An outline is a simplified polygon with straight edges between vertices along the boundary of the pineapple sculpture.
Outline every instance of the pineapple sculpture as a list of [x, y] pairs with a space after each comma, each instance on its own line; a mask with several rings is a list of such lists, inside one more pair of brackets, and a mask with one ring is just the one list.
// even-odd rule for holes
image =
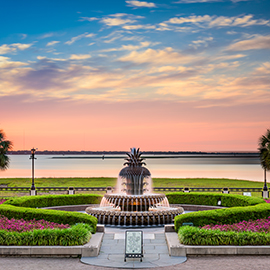
[[122, 185], [126, 187], [121, 191], [125, 191], [127, 195], [141, 195], [145, 192], [147, 191], [147, 179], [151, 177], [151, 175], [148, 169], [142, 166], [146, 165], [141, 156], [140, 149], [132, 148], [131, 148], [131, 152], [126, 154], [129, 156], [125, 159], [126, 161], [124, 164], [125, 167], [120, 171], [119, 176], [121, 177], [122, 181]]

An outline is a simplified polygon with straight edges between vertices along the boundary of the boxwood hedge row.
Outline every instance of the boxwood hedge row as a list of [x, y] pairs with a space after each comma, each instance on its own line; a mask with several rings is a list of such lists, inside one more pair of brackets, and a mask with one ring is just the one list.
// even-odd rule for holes
[[270, 204], [266, 203], [263, 199], [244, 196], [238, 195], [224, 194], [198, 193], [172, 193], [167, 195], [170, 203], [179, 204], [215, 205], [216, 206], [219, 199], [221, 198], [222, 206], [232, 207], [214, 210], [202, 211], [194, 212], [180, 215], [176, 217], [174, 222], [176, 233], [179, 229], [184, 223], [192, 223], [196, 226], [203, 226], [209, 224], [231, 224], [245, 220], [254, 220], [262, 218], [270, 217]]
[[11, 232], [4, 230], [0, 230], [0, 245], [4, 246], [8, 245], [8, 246], [12, 245], [19, 246], [49, 246], [47, 245], [53, 246], [57, 245], [64, 246], [83, 245], [89, 241], [91, 237], [91, 229], [89, 224], [81, 224], [74, 225], [70, 228], [64, 229], [52, 229], [36, 230], [24, 232]]
[[244, 220], [248, 221], [249, 220], [254, 220], [262, 218], [270, 217], [270, 205], [266, 203], [262, 203], [254, 206], [242, 207], [238, 207], [228, 208], [213, 210], [194, 212], [181, 215], [176, 217], [174, 222], [175, 226], [175, 230], [178, 231], [180, 226], [184, 223], [188, 223], [192, 222], [196, 226], [203, 226], [209, 224], [231, 224], [239, 222]]
[[3, 203], [21, 207], [29, 207], [34, 208], [39, 207], [37, 208], [56, 206], [72, 205], [89, 204], [99, 204], [101, 201], [102, 197], [101, 195], [89, 194], [78, 194], [74, 195], [48, 195], [30, 196], [26, 196], [13, 198]]
[[40, 220], [44, 219], [44, 220], [62, 224], [66, 224], [73, 225], [77, 223], [84, 223], [88, 224], [93, 228], [92, 231], [94, 234], [96, 230], [97, 219], [91, 215], [87, 215], [83, 213], [66, 211], [55, 210], [41, 209], [37, 209], [22, 207], [13, 206], [13, 205], [2, 204], [0, 207], [0, 214], [10, 219], [12, 218], [19, 219], [23, 218], [25, 220], [29, 220], [33, 219]]
[[39, 220], [44, 219], [44, 220], [53, 222], [73, 225], [77, 223], [84, 223], [88, 224], [92, 227], [92, 231], [94, 234], [96, 230], [97, 220], [95, 217], [81, 213], [77, 212], [64, 211], [44, 209], [37, 209], [43, 207], [47, 207], [65, 205], [95, 204], [101, 203], [102, 196], [98, 195], [88, 194], [79, 194], [77, 195], [51, 195], [31, 196], [27, 196], [23, 197], [13, 198], [3, 203], [0, 207], [0, 214], [10, 218], [29, 220], [34, 219]]
[[265, 203], [265, 202], [262, 198], [245, 196], [239, 195], [228, 194], [206, 193], [193, 192], [189, 193], [177, 192], [176, 193], [172, 193], [166, 194], [170, 204], [183, 204], [202, 205], [206, 205], [217, 206], [217, 203], [220, 198], [222, 205], [222, 206], [226, 207], [245, 206], [256, 205], [260, 203]]
[[262, 233], [246, 231], [244, 232], [227, 231], [213, 230], [201, 229], [196, 227], [184, 226], [179, 229], [178, 234], [179, 239], [182, 244], [187, 245], [201, 245], [205, 246], [222, 245], [232, 245], [237, 246], [252, 245], [252, 246], [257, 245], [270, 245], [270, 233], [260, 232]]

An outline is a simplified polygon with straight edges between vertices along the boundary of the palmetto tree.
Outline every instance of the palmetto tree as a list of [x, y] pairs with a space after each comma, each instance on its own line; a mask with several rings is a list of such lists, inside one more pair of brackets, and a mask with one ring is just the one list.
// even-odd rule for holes
[[7, 140], [6, 139], [5, 133], [0, 128], [0, 170], [6, 170], [8, 168], [9, 164], [9, 157], [7, 156], [7, 152], [12, 149], [13, 144], [12, 143], [11, 141]]
[[263, 190], [267, 191], [266, 176], [266, 171], [270, 170], [270, 130], [268, 129], [265, 135], [261, 135], [263, 136], [259, 138], [259, 146], [258, 151], [259, 149], [260, 155], [261, 165], [264, 170], [264, 186]]

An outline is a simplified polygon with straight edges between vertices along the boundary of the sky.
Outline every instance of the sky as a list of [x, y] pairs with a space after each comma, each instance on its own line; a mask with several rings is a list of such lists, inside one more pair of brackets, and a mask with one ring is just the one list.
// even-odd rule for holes
[[257, 151], [258, 139], [270, 126], [270, 0], [156, 0], [150, 1], [112, 0], [42, 0], [36, 1], [2, 0], [0, 11], [0, 127], [14, 144], [14, 150], [37, 148], [41, 150], [82, 150], [119, 151], [128, 150], [132, 147], [139, 147], [143, 151]]

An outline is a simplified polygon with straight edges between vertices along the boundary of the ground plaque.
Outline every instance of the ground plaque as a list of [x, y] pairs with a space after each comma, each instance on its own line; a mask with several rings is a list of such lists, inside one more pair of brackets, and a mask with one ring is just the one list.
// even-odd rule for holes
[[124, 261], [126, 261], [126, 258], [140, 258], [140, 261], [142, 261], [143, 253], [143, 233], [142, 231], [134, 230], [127, 230], [125, 233], [125, 256]]

